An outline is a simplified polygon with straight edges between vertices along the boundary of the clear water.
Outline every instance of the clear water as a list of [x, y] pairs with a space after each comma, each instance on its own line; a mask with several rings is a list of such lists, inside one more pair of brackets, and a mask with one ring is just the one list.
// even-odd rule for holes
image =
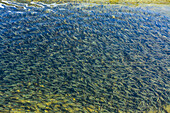
[[168, 5], [165, 11], [160, 12], [158, 6], [150, 7], [132, 7], [120, 5], [76, 4], [67, 3], [63, 4], [52, 4], [34, 3], [34, 6], [18, 3], [10, 3], [10, 5], [1, 4], [0, 7], [0, 112], [17, 112], [21, 111], [26, 112], [99, 112], [140, 112], [152, 110], [159, 110], [166, 113], [167, 111], [164, 106], [169, 105], [170, 101], [169, 82], [170, 60], [170, 37], [170, 18], [167, 9], [169, 8]]

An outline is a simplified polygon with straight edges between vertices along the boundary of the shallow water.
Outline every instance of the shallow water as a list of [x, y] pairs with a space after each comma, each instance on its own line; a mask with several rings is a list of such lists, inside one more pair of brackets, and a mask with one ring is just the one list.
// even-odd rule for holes
[[152, 110], [157, 110], [167, 113], [165, 106], [170, 104], [169, 79], [170, 63], [169, 59], [170, 53], [170, 41], [169, 37], [170, 33], [170, 18], [167, 12], [158, 12], [158, 6], [148, 7], [132, 7], [121, 5], [76, 4], [71, 3], [59, 4], [53, 4], [49, 5], [41, 3], [31, 2], [38, 7], [29, 6], [25, 4], [13, 3], [10, 5], [1, 4], [0, 7], [0, 96], [0, 111], [5, 112], [9, 111], [12, 112], [16, 111], [33, 112], [113, 112], [140, 112]]

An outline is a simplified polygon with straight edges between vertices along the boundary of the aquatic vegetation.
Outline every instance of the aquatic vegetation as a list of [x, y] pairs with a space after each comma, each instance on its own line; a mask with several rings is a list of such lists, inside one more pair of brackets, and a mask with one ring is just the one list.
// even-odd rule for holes
[[151, 109], [167, 113], [168, 109], [164, 106], [168, 106], [170, 102], [169, 98], [170, 94], [169, 89], [169, 30], [170, 26], [166, 23], [170, 22], [169, 17], [162, 14], [146, 10], [139, 7], [135, 8], [133, 7], [114, 5], [100, 5], [84, 6], [81, 4], [74, 4], [70, 3], [54, 6], [52, 7], [48, 5], [40, 3], [35, 3], [43, 8], [27, 6], [15, 3], [21, 7], [15, 7], [4, 5], [0, 8], [0, 96], [0, 112], [73, 112], [113, 112], [117, 113], [126, 112], [147, 112]]

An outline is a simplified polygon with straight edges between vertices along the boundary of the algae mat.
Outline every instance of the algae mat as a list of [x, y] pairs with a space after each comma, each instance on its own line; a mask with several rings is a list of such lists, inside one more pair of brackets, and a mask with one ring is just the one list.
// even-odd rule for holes
[[47, 112], [52, 113], [86, 113], [90, 112], [103, 113], [120, 113], [125, 112], [132, 113], [137, 112], [158, 111], [166, 113], [170, 110], [166, 108], [170, 103], [170, 86], [169, 82], [170, 60], [170, 41], [169, 37], [170, 31], [170, 16], [152, 10], [148, 10], [148, 7], [132, 7], [120, 5], [108, 5], [86, 4], [67, 3], [63, 4], [48, 4], [32, 2], [36, 7], [26, 4], [7, 2], [4, 4], [0, 4], [0, 112], [14, 112], [43, 113]]

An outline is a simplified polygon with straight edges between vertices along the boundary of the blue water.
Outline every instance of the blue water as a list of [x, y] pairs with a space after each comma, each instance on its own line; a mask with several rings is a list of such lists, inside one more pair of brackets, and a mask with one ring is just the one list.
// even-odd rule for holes
[[[0, 104], [0, 111], [11, 110], [8, 104], [13, 103], [15, 104], [19, 102], [10, 98], [17, 89], [22, 91], [14, 95], [24, 95], [28, 92], [28, 95], [37, 95], [32, 92], [41, 90], [45, 94], [49, 94], [53, 95], [58, 94], [68, 94], [75, 98], [76, 102], [71, 100], [72, 103], [78, 103], [82, 106], [88, 106], [91, 105], [101, 107], [104, 111], [95, 107], [94, 110], [101, 112], [115, 112], [124, 111], [137, 112], [146, 111], [152, 108], [164, 110], [161, 106], [170, 104], [169, 79], [170, 63], [169, 59], [170, 51], [170, 18], [168, 13], [159, 12], [152, 7], [132, 7], [120, 5], [74, 4], [69, 3], [57, 5], [58, 4], [49, 5], [41, 3], [36, 3], [39, 7], [28, 6], [24, 4], [13, 3], [14, 6], [8, 6], [4, 4], [0, 4], [0, 91], [2, 94]], [[66, 108], [59, 107], [60, 111], [67, 111]], [[28, 98], [32, 101], [39, 101], [34, 98]], [[39, 107], [40, 112], [44, 112], [43, 108]], [[57, 112], [53, 107], [50, 112]], [[18, 103], [14, 108], [20, 108]], [[31, 109], [32, 113], [38, 109]], [[102, 97], [106, 101], [100, 101]], [[43, 84], [44, 89], [40, 88]], [[22, 99], [28, 99], [23, 96]], [[48, 101], [49, 97], [44, 99]], [[84, 111], [82, 107], [79, 108]]]

